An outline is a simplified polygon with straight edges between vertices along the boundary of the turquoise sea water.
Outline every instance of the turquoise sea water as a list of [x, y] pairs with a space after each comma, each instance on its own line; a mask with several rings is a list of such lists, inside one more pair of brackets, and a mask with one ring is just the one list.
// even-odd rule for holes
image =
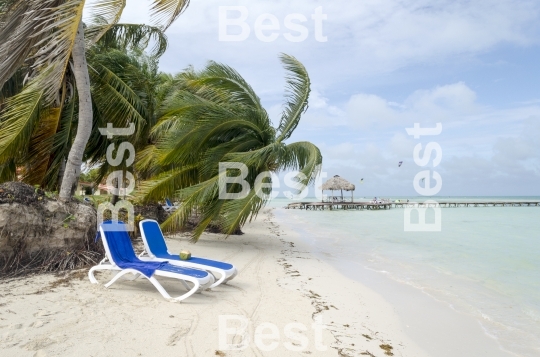
[[[442, 232], [404, 232], [404, 209], [351, 211], [313, 211], [276, 209], [275, 213], [279, 221], [291, 227], [301, 227], [308, 234], [313, 246], [322, 251], [329, 252], [335, 261], [347, 260], [361, 263], [365, 267], [374, 271], [381, 272], [395, 280], [406, 283], [417, 288], [457, 310], [475, 317], [484, 329], [485, 333], [497, 340], [502, 348], [519, 356], [540, 356], [540, 207], [466, 207], [460, 208], [442, 208]], [[540, 200], [538, 197], [508, 197], [504, 198], [472, 197], [450, 198], [437, 198], [438, 202], [447, 201]], [[270, 206], [280, 208], [293, 201], [277, 199], [271, 202]], [[408, 198], [412, 201], [423, 202], [418, 198]]]

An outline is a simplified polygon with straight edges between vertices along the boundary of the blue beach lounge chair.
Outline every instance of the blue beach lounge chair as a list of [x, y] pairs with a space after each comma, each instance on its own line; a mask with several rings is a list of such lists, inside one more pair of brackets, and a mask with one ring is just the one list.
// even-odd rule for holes
[[162, 206], [165, 211], [167, 212], [171, 212], [175, 211], [178, 207], [178, 206], [172, 204], [172, 202], [168, 199], [170, 198], [166, 198], [165, 201], [166, 204], [163, 206]]
[[231, 264], [219, 261], [212, 260], [199, 257], [192, 257], [188, 260], [180, 260], [179, 255], [171, 254], [167, 248], [164, 237], [157, 221], [146, 219], [139, 222], [140, 231], [145, 247], [145, 251], [139, 256], [140, 260], [158, 262], [167, 261], [171, 264], [179, 266], [200, 269], [207, 271], [212, 274], [218, 275], [219, 279], [209, 287], [211, 288], [227, 282], [235, 277], [237, 273], [236, 268]]
[[[142, 276], [149, 280], [161, 294], [164, 298], [174, 301], [179, 301], [183, 300], [197, 292], [209, 288], [215, 281], [214, 277], [206, 271], [183, 267], [170, 264], [165, 261], [159, 262], [149, 262], [138, 259], [135, 253], [129, 236], [124, 223], [120, 222], [105, 221], [101, 224], [96, 240], [101, 235], [106, 254], [106, 257], [97, 265], [91, 268], [88, 274], [90, 282], [94, 284], [98, 283], [94, 276], [94, 272], [98, 270], [107, 270], [120, 271], [104, 287], [109, 287], [121, 277], [129, 273], [134, 274], [136, 278]], [[179, 279], [188, 292], [176, 298], [172, 298], [166, 291], [154, 276], [160, 276], [170, 278]], [[190, 288], [187, 282], [191, 283], [194, 285]]]

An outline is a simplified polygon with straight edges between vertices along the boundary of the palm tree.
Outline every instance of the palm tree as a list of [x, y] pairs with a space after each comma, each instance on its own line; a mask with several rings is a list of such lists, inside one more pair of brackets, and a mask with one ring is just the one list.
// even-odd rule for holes
[[[42, 119], [59, 118], [63, 101], [73, 90], [68, 84], [67, 69], [70, 67], [77, 91], [78, 103], [77, 129], [64, 166], [60, 194], [60, 200], [69, 200], [73, 192], [79, 176], [85, 147], [91, 134], [93, 114], [89, 73], [86, 58], [85, 29], [82, 18], [86, 0], [0, 0], [0, 85], [2, 89], [20, 68], [27, 68], [25, 87], [20, 92], [4, 101], [2, 113], [0, 117], [0, 164], [4, 168], [11, 165], [9, 160], [22, 154], [37, 125]], [[86, 37], [89, 44], [94, 44], [114, 25], [119, 21], [126, 3], [126, 0], [94, 0], [89, 7], [95, 22], [93, 29]], [[164, 25], [163, 30], [171, 25], [189, 4], [189, 0], [153, 0], [151, 14], [156, 23]], [[52, 109], [43, 114], [40, 110], [43, 102]], [[48, 120], [46, 125], [56, 121]]]
[[[164, 102], [162, 116], [152, 131], [153, 143], [138, 153], [137, 169], [142, 172], [153, 170], [154, 178], [141, 184], [140, 196], [147, 201], [175, 197], [182, 201], [182, 205], [163, 224], [164, 230], [174, 230], [183, 226], [195, 210], [199, 215], [199, 221], [192, 235], [195, 241], [209, 225], [217, 225], [221, 231], [230, 234], [254, 217], [269, 199], [271, 178], [268, 176], [261, 181], [268, 185], [256, 185], [256, 178], [263, 172], [275, 173], [285, 169], [301, 170], [297, 177], [300, 191], [313, 180], [318, 172], [322, 159], [319, 149], [310, 142], [285, 143], [299, 123], [301, 116], [307, 108], [310, 89], [309, 75], [303, 65], [292, 56], [282, 54], [281, 59], [287, 72], [287, 95], [284, 109], [279, 126], [274, 129], [266, 111], [251, 86], [233, 69], [225, 65], [212, 62], [200, 73], [190, 69], [172, 79], [175, 88]], [[220, 182], [226, 173], [219, 170], [219, 163], [243, 163], [248, 169], [246, 179], [251, 188], [244, 198], [233, 200], [220, 199]], [[227, 188], [228, 193], [238, 192], [239, 185], [234, 184]]]
[[[96, 110], [93, 130], [86, 150], [85, 159], [92, 167], [99, 167], [96, 182], [100, 182], [108, 174], [113, 171], [123, 170], [125, 176], [127, 171], [133, 172], [124, 161], [119, 165], [112, 166], [106, 159], [107, 150], [111, 142], [117, 148], [124, 142], [130, 142], [134, 147], [136, 151], [148, 145], [150, 130], [156, 121], [156, 108], [159, 104], [159, 89], [164, 79], [158, 68], [158, 57], [150, 56], [140, 50], [127, 51], [123, 49], [112, 50], [108, 47], [107, 50], [90, 56], [91, 70], [97, 77], [93, 86]], [[130, 121], [135, 123], [136, 129], [135, 134], [128, 137], [118, 137], [110, 140], [100, 134], [98, 128], [106, 127], [107, 123], [112, 123], [116, 127], [126, 127]], [[113, 195], [112, 203], [115, 204], [118, 196]]]
[[[98, 127], [106, 127], [108, 121], [116, 127], [127, 126], [129, 122], [134, 122], [140, 130], [132, 138], [144, 136], [148, 125], [152, 125], [153, 111], [153, 77], [156, 77], [158, 59], [167, 47], [167, 39], [159, 28], [144, 25], [116, 24], [110, 28], [96, 44], [87, 50], [87, 58], [89, 63], [91, 84], [91, 95], [93, 111], [93, 128], [90, 140], [85, 150], [84, 161], [105, 157], [106, 148], [110, 143], [99, 133]], [[41, 102], [39, 106], [40, 117], [24, 150], [21, 154], [0, 167], [0, 182], [14, 180], [16, 167], [23, 169], [19, 171], [22, 181], [54, 191], [58, 190], [63, 174], [63, 165], [68, 154], [77, 129], [77, 116], [78, 110], [77, 91], [73, 83], [73, 75], [69, 66], [64, 76], [66, 89], [58, 107]], [[18, 76], [14, 76], [5, 87], [13, 96], [22, 89], [22, 79]], [[151, 39], [156, 44], [148, 56], [143, 51]]]

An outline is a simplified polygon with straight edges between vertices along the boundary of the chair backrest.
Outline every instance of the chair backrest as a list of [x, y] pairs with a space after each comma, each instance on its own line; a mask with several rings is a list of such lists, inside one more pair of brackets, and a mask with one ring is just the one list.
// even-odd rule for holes
[[167, 198], [165, 199], [167, 206], [171, 206], [172, 208], [173, 205], [169, 199]]
[[139, 224], [141, 234], [147, 253], [152, 256], [161, 257], [166, 256], [170, 254], [167, 248], [164, 237], [157, 221], [148, 219], [142, 220]]
[[104, 221], [100, 226], [100, 231], [103, 243], [108, 259], [113, 263], [117, 265], [123, 262], [135, 262], [139, 261], [132, 246], [131, 240], [127, 231], [125, 223], [118, 221]]

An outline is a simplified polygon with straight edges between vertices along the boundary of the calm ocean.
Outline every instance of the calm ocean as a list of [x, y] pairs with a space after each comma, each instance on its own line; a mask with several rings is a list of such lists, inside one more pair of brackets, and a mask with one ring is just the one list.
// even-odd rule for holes
[[[519, 356], [540, 356], [540, 207], [484, 207], [442, 208], [442, 232], [404, 232], [404, 209], [351, 211], [313, 211], [280, 209], [292, 200], [275, 199], [268, 206], [277, 208], [274, 212], [279, 222], [291, 228], [300, 227], [315, 248], [321, 252], [331, 252], [329, 262], [348, 261], [359, 263], [371, 270], [383, 273], [395, 280], [416, 287], [439, 301], [443, 301], [456, 310], [474, 317], [482, 326], [486, 334], [497, 340], [501, 347]], [[491, 197], [472, 198], [459, 197], [455, 198], [438, 198], [439, 202], [447, 201], [540, 200], [538, 197]], [[408, 198], [412, 201], [423, 202], [423, 198]]]

